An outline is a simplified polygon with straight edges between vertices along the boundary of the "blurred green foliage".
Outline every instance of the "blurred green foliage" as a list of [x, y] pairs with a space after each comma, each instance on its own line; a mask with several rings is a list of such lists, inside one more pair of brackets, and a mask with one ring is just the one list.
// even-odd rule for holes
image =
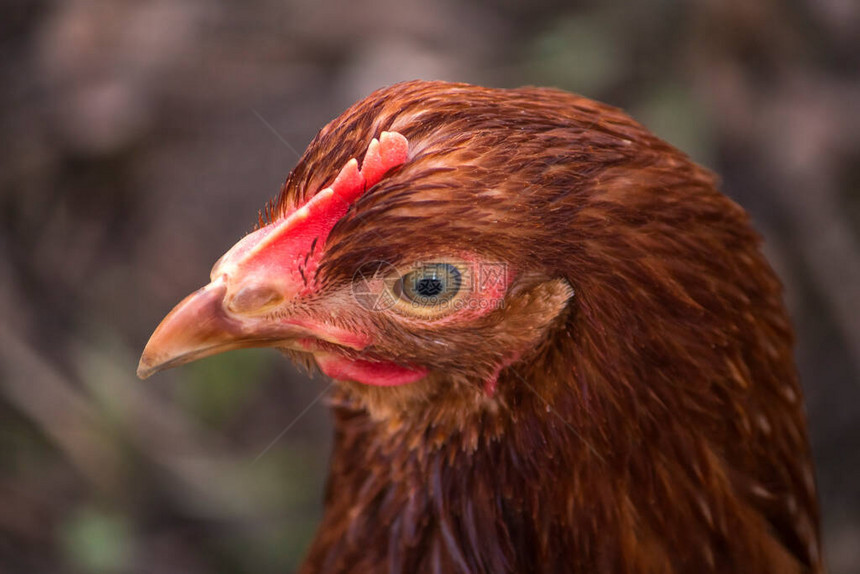
[[548, 29], [535, 37], [527, 58], [527, 68], [534, 78], [529, 81], [536, 85], [550, 85], [585, 95], [600, 94], [620, 80], [625, 72], [626, 56], [612, 29], [612, 23], [599, 13], [574, 13], [560, 18], [550, 24]]
[[714, 168], [717, 156], [711, 120], [700, 99], [695, 96], [689, 87], [670, 81], [656, 86], [639, 96], [639, 100], [630, 113], [661, 138], [684, 151], [700, 164]]
[[132, 525], [128, 523], [128, 518], [119, 513], [106, 511], [89, 504], [85, 504], [71, 512], [60, 526], [59, 535], [62, 547], [70, 562], [78, 571], [94, 574], [103, 574], [122, 571], [129, 567], [133, 553], [133, 542]]
[[278, 354], [270, 349], [247, 349], [219, 355], [192, 363], [186, 367], [183, 384], [175, 387], [175, 398], [187, 411], [206, 424], [217, 426], [227, 423], [232, 416], [241, 411], [260, 393], [262, 383], [270, 376], [274, 360], [283, 360]]

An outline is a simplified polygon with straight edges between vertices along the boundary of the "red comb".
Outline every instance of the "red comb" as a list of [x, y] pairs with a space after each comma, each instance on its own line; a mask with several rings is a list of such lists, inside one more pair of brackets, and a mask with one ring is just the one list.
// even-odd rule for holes
[[382, 132], [379, 139], [371, 139], [360, 170], [355, 157], [345, 164], [331, 185], [319, 191], [300, 208], [287, 214], [263, 228], [247, 236], [224, 257], [239, 266], [259, 268], [271, 277], [285, 275], [284, 281], [299, 286], [299, 294], [305, 294], [313, 289], [312, 280], [325, 242], [334, 225], [346, 214], [350, 206], [368, 189], [377, 184], [388, 171], [405, 163], [408, 158], [408, 140], [398, 132]]

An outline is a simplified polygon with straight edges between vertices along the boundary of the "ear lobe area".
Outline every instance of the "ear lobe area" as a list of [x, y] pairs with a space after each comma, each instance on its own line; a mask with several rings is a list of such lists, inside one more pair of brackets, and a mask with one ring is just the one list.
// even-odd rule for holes
[[551, 328], [564, 319], [574, 295], [574, 290], [568, 281], [562, 278], [557, 278], [537, 284], [513, 296], [507, 309], [501, 332], [495, 337], [500, 348], [508, 349], [507, 353], [498, 361], [494, 369], [484, 380], [483, 389], [485, 394], [490, 397], [494, 395], [501, 372], [508, 367], [514, 365], [525, 355], [538, 348], [546, 338]]
[[500, 347], [508, 349], [510, 355], [522, 356], [539, 347], [551, 329], [561, 323], [566, 318], [570, 304], [574, 296], [574, 290], [568, 281], [562, 278], [556, 278], [531, 286], [509, 298], [505, 311], [504, 319], [497, 328], [501, 331], [499, 343]]
[[536, 327], [547, 327], [558, 318], [564, 314], [575, 295], [574, 289], [566, 279], [557, 278], [538, 284], [527, 292], [523, 293], [520, 304], [522, 305], [521, 314], [529, 318], [536, 323]]

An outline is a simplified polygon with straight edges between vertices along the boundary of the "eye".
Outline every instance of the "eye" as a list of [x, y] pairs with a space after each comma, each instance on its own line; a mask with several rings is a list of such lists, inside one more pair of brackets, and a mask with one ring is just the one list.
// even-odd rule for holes
[[425, 308], [437, 307], [454, 299], [460, 291], [463, 282], [461, 270], [455, 265], [450, 263], [428, 263], [421, 265], [400, 277], [394, 284], [392, 290], [401, 301], [409, 304], [414, 307]]

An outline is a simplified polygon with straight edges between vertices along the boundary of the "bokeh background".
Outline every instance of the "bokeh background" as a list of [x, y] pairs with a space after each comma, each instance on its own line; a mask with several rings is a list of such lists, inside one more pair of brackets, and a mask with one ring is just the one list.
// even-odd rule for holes
[[722, 175], [725, 191], [748, 209], [767, 241], [766, 251], [782, 277], [798, 334], [797, 359], [806, 393], [823, 508], [826, 552], [833, 574], [849, 574], [860, 570], [860, 153], [860, 3], [850, 0], [650, 0], [637, 2], [370, 0], [64, 0], [7, 0], [0, 5], [0, 549], [0, 573], [290, 573], [301, 558], [318, 519], [331, 430], [321, 380], [307, 380], [274, 351], [233, 352], [138, 382], [134, 375], [137, 358], [150, 332], [175, 302], [206, 281], [212, 262], [254, 225], [257, 211], [275, 193], [305, 146], [324, 123], [376, 88], [405, 78], [448, 79], [495, 86], [554, 85], [623, 107], [663, 137]]

